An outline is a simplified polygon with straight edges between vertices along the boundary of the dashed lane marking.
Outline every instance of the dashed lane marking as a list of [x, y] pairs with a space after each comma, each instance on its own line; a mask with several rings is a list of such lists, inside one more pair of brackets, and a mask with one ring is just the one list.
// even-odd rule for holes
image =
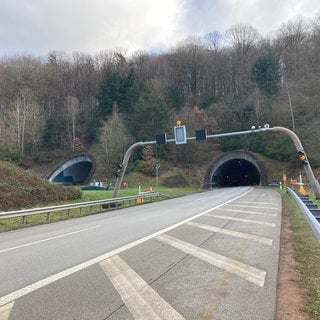
[[268, 238], [258, 236], [250, 234], [234, 231], [226, 229], [202, 224], [193, 222], [190, 222], [186, 224], [188, 225], [210, 231], [223, 234], [230, 236], [239, 238], [244, 239], [256, 241], [256, 242], [267, 245], [272, 246], [272, 244], [273, 240]]
[[100, 264], [105, 273], [110, 280], [128, 309], [134, 318], [143, 320], [144, 319], [165, 320], [169, 319], [176, 320], [183, 320], [184, 318], [172, 307], [155, 291], [135, 272], [117, 255], [100, 262]]
[[209, 213], [205, 215], [207, 216], [219, 219], [235, 221], [248, 223], [255, 224], [263, 225], [271, 227], [275, 227], [277, 225], [274, 223], [266, 222], [255, 220], [239, 218], [232, 217], [223, 215], [220, 215], [210, 214]]
[[167, 235], [163, 235], [156, 237], [156, 239], [190, 255], [228, 272], [243, 278], [250, 282], [255, 284], [263, 288], [265, 280], [266, 272], [245, 264], [218, 254], [199, 247], [193, 245], [189, 243], [174, 238]]
[[2, 253], [25, 247], [41, 243], [53, 240], [64, 237], [91, 230], [101, 227], [101, 225], [97, 225], [97, 226], [90, 227], [88, 228], [66, 233], [52, 237], [32, 242], [31, 242], [16, 246], [5, 249], [0, 250], [0, 253]]

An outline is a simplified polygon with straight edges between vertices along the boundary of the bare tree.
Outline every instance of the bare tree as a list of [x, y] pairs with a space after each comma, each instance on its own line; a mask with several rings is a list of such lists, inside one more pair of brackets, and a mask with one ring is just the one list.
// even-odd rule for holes
[[79, 111], [79, 102], [77, 98], [72, 96], [68, 96], [67, 99], [67, 108], [71, 123], [71, 147], [73, 152], [75, 151], [76, 131], [76, 118]]
[[103, 126], [100, 130], [99, 138], [99, 142], [93, 147], [93, 152], [95, 156], [99, 159], [101, 164], [100, 168], [97, 168], [97, 174], [102, 176], [106, 176], [110, 178], [112, 175], [112, 169], [115, 163], [122, 161], [122, 158], [129, 145], [131, 144], [133, 140], [125, 126], [124, 121], [115, 103], [113, 108], [113, 112], [110, 118], [105, 122]]

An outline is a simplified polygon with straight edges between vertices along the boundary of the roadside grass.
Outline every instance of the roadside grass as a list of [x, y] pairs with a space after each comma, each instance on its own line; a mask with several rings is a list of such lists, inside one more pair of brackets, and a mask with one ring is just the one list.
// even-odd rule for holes
[[316, 320], [320, 320], [320, 244], [314, 235], [310, 227], [303, 214], [292, 197], [288, 194], [282, 193], [283, 205], [283, 213], [289, 220], [291, 224], [293, 244], [295, 253], [295, 258], [297, 262], [297, 266], [301, 274], [302, 286], [306, 293], [307, 297], [307, 303], [304, 309], [310, 316], [310, 319]]
[[[26, 227], [44, 224], [69, 219], [104, 212], [110, 209], [103, 209], [100, 204], [93, 206], [77, 209], [64, 210], [41, 214], [31, 215], [25, 218], [25, 220], [21, 217], [10, 218], [4, 219], [0, 219], [0, 232], [8, 231]], [[113, 190], [82, 190], [81, 193], [82, 194], [81, 198], [73, 201], [72, 203], [88, 202], [91, 201], [108, 199], [112, 198]], [[190, 187], [188, 188], [171, 188], [159, 187], [157, 191], [171, 197], [176, 197], [198, 192], [202, 190]], [[128, 188], [126, 189], [120, 189], [118, 193], [117, 197], [122, 197], [138, 195], [138, 188]], [[122, 207], [135, 205], [133, 201], [123, 202]], [[72, 202], [64, 202], [62, 203], [53, 203], [49, 205], [60, 205]], [[38, 205], [37, 208], [48, 206], [48, 204], [44, 205]]]

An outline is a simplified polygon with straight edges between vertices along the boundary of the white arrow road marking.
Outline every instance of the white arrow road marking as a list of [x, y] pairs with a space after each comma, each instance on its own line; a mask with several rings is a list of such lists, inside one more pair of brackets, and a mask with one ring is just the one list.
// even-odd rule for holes
[[114, 256], [99, 263], [110, 280], [128, 309], [134, 318], [143, 320], [147, 319], [158, 320], [183, 320], [184, 318], [164, 300], [135, 272], [118, 256]]
[[162, 235], [155, 238], [160, 241], [170, 245], [175, 248], [202, 260], [223, 270], [241, 277], [263, 288], [265, 280], [266, 272], [253, 267], [232, 259], [223, 256], [207, 250], [201, 248], [193, 245], [189, 243], [176, 239], [167, 235]]
[[264, 244], [272, 246], [272, 244], [273, 240], [268, 238], [258, 236], [230, 230], [202, 224], [193, 222], [190, 222], [186, 224], [188, 225], [199, 228], [214, 232], [223, 234], [243, 239], [252, 240], [262, 244]]
[[0, 320], [8, 320], [10, 316], [12, 309], [14, 305], [14, 302], [7, 304], [1, 307], [0, 308]]
[[206, 214], [206, 216], [207, 216], [219, 219], [235, 221], [249, 223], [263, 225], [271, 227], [275, 227], [277, 225], [274, 223], [272, 223], [255, 220], [247, 219], [237, 218], [228, 216], [220, 215], [210, 214]]

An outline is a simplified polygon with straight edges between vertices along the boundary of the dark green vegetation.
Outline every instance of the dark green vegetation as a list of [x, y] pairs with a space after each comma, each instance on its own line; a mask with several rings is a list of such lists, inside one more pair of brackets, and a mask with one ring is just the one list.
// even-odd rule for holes
[[310, 316], [310, 319], [316, 320], [320, 320], [320, 245], [304, 217], [304, 216], [290, 195], [286, 194], [283, 194], [283, 215], [289, 219], [291, 224], [293, 244], [294, 244], [295, 258], [298, 264], [298, 268], [301, 275], [301, 282], [304, 290], [307, 296], [307, 303], [304, 309]]
[[[95, 156], [97, 160], [96, 179], [113, 179], [113, 164], [121, 160], [125, 151], [132, 142], [154, 140], [156, 134], [166, 132], [169, 138], [173, 137], [173, 127], [178, 118], [187, 126], [188, 136], [194, 136], [194, 129], [207, 128], [209, 134], [245, 130], [265, 124], [284, 126], [296, 131], [301, 139], [313, 168], [320, 164], [320, 130], [319, 125], [320, 115], [318, 111], [320, 74], [320, 19], [307, 20], [298, 18], [289, 21], [276, 30], [271, 38], [263, 38], [252, 26], [245, 24], [231, 26], [224, 35], [213, 32], [202, 38], [189, 38], [167, 51], [157, 55], [141, 52], [126, 56], [120, 52], [101, 52], [93, 56], [85, 53], [72, 53], [51, 52], [43, 57], [20, 55], [0, 58], [0, 159], [15, 161], [44, 174], [48, 172], [48, 167], [72, 155], [87, 152]], [[216, 156], [215, 151], [221, 147], [223, 151], [240, 149], [252, 151], [273, 159], [288, 161], [294, 166], [296, 159], [292, 142], [278, 134], [248, 136], [223, 139], [190, 146], [163, 146], [152, 149], [153, 161], [160, 159], [186, 167], [208, 164], [208, 155]], [[135, 161], [145, 161], [145, 154], [140, 150], [135, 153], [130, 164], [131, 170], [140, 170], [142, 165]], [[154, 169], [150, 168], [150, 174], [154, 174]]]

